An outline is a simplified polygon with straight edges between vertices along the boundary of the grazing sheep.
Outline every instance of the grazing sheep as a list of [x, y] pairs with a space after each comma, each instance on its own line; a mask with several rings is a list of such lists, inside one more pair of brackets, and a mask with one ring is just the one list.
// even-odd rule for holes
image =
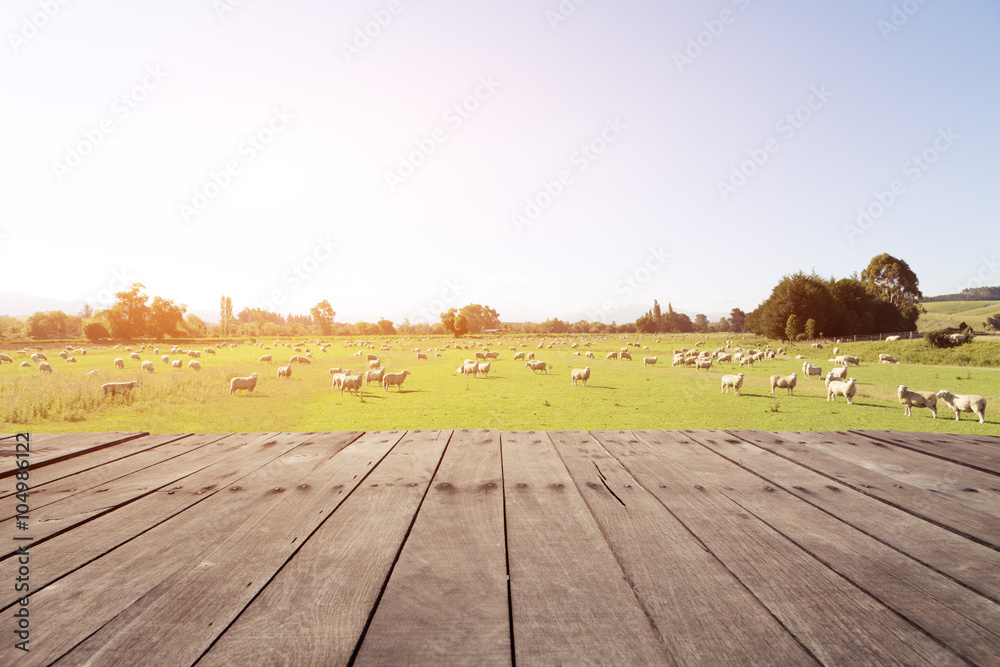
[[[379, 358], [379, 356], [374, 354], [367, 354], [366, 357], [366, 361], [371, 361], [380, 359]], [[418, 347], [415, 351], [420, 352], [419, 348]]]
[[846, 381], [848, 374], [848, 370], [846, 366], [835, 368], [828, 373], [827, 372], [827, 377], [832, 377], [834, 379], [842, 381]]
[[697, 358], [695, 365], [696, 371], [702, 369], [710, 370], [712, 366], [712, 362], [710, 358]]
[[41, 362], [37, 365], [40, 372], [46, 372], [51, 374], [53, 372], [52, 368], [50, 364], [46, 362]]
[[199, 362], [195, 360], [189, 360], [189, 367], [191, 370], [200, 371], [201, 367]]
[[589, 351], [585, 351], [584, 357], [591, 359], [595, 359], [595, 356], [593, 352], [588, 350]]
[[100, 371], [97, 369], [93, 369], [84, 373], [86, 374], [84, 375], [93, 375], [98, 373]]
[[141, 358], [139, 354], [135, 352], [131, 352], [129, 356], [131, 360], [141, 361]]
[[[47, 357], [44, 353], [38, 352], [36, 356], [41, 360], [43, 361], [47, 361]], [[38, 347], [38, 349], [43, 349], [40, 347]]]
[[795, 359], [800, 360], [805, 360], [806, 358], [805, 356], [800, 354], [795, 356]]
[[272, 361], [272, 355], [263, 355], [258, 359], [258, 363], [271, 363]]
[[58, 356], [59, 356], [64, 359], [64, 360], [68, 358], [68, 352], [65, 350], [63, 350], [59, 352]]
[[852, 404], [852, 399], [856, 393], [856, 378], [849, 378], [846, 382], [836, 381], [831, 381], [827, 387], [827, 401], [835, 401], [836, 396], [844, 396], [847, 400], [847, 404]]
[[889, 336], [885, 338], [886, 343], [887, 342], [893, 342], [898, 341], [902, 338], [898, 335], [892, 335], [894, 336]]
[[422, 360], [427, 360], [428, 358], [426, 354], [427, 353], [419, 352], [421, 353], [417, 353], [417, 359], [419, 360], [424, 359]]
[[8, 362], [13, 364], [13, 358], [8, 355], [4, 354], [0, 354], [0, 365], [4, 362]]
[[182, 368], [183, 364], [182, 360], [178, 359], [171, 362], [171, 366], [174, 368]]
[[[365, 372], [366, 386], [368, 386], [374, 381], [376, 385], [381, 386], [384, 375], [387, 369], [385, 367], [378, 370], [369, 370]], [[350, 370], [345, 372], [349, 374]]]
[[279, 366], [277, 370], [277, 378], [290, 378], [292, 373], [292, 368], [291, 364], [283, 366]]
[[381, 364], [380, 360], [376, 358], [376, 359], [368, 361], [368, 365], [370, 370], [375, 370], [379, 369]]
[[466, 361], [463, 365], [458, 368], [456, 372], [460, 374], [478, 376], [478, 362]]
[[483, 376], [487, 378], [491, 366], [491, 362], [487, 362], [485, 363], [477, 363], [477, 372]]
[[76, 363], [77, 361], [76, 357], [75, 356], [71, 356], [65, 359], [69, 363]]
[[822, 376], [822, 371], [821, 367], [805, 362], [803, 365], [803, 373], [807, 378], [815, 376], [819, 380]]
[[147, 371], [150, 373], [154, 373], [154, 366], [153, 362], [146, 360], [148, 361], [143, 361], [141, 366], [143, 370]]
[[632, 359], [631, 355], [626, 351], [622, 351], [620, 354], [620, 359], [623, 360], [627, 360], [631, 361]]
[[161, 357], [161, 361], [166, 364], [170, 364], [170, 360], [168, 355], [162, 355]]
[[980, 424], [984, 423], [984, 419], [986, 406], [986, 401], [984, 397], [977, 395], [955, 395], [946, 390], [942, 390], [937, 392], [936, 396], [941, 399], [955, 412], [955, 418], [957, 422], [960, 418], [960, 413], [964, 411], [972, 412], [978, 416]]
[[33, 363], [37, 363], [41, 360], [40, 359], [38, 354], [33, 354], [29, 357]]
[[210, 347], [206, 347], [205, 349], [204, 347], [204, 352], [207, 354], [215, 355], [216, 354], [216, 350], [215, 349]]
[[514, 360], [522, 360], [526, 357], [524, 352], [518, 352], [514, 354], [513, 359]]
[[900, 403], [904, 405], [904, 416], [911, 416], [911, 406], [930, 408], [932, 415], [936, 420], [937, 412], [937, 394], [933, 392], [910, 391], [906, 385], [897, 385], [897, 392]]
[[134, 388], [139, 386], [138, 381], [131, 381], [129, 382], [118, 382], [106, 383], [102, 385], [102, 389], [105, 396], [112, 394], [127, 394]]
[[407, 369], [399, 373], [387, 373], [383, 378], [383, 386], [385, 391], [387, 392], [389, 387], [393, 385], [397, 386], [398, 390], [401, 390], [401, 386], [403, 382], [410, 373]]
[[894, 355], [880, 353], [878, 356], [880, 363], [889, 364], [899, 364], [898, 359], [893, 356]]
[[676, 367], [676, 366], [685, 364], [685, 360], [683, 354], [675, 354], [672, 361], [672, 366]]
[[721, 393], [728, 393], [728, 388], [733, 386], [735, 395], [740, 395], [740, 389], [743, 383], [745, 377], [743, 373], [740, 373], [736, 375], [727, 374], [722, 376], [721, 381]]
[[535, 359], [535, 353], [533, 352], [529, 352], [526, 357], [526, 361]]
[[340, 382], [341, 395], [347, 389], [348, 393], [352, 393], [356, 396], [359, 395], [362, 385], [362, 380], [363, 374], [360, 372], [355, 375], [343, 375]]
[[476, 352], [474, 356], [476, 360], [481, 360], [485, 361], [486, 357], [484, 353], [480, 352]]
[[526, 363], [526, 367], [532, 368], [533, 374], [537, 371], [541, 371], [547, 374], [547, 366], [546, 362], [542, 361], [529, 361]]
[[23, 361], [20, 363], [20, 367], [31, 367], [31, 362], [27, 361]]
[[846, 367], [852, 364], [858, 366], [860, 365], [860, 361], [858, 357], [853, 356], [849, 355], [843, 355], [838, 359], [842, 359], [841, 363]]
[[497, 352], [486, 352], [485, 355], [486, 360], [494, 360], [499, 358], [499, 353]]
[[123, 369], [124, 367], [124, 360], [120, 358], [116, 358], [113, 363], [116, 368]]
[[644, 367], [648, 365], [652, 366], [656, 364], [658, 359], [658, 355], [651, 357], [644, 357], [643, 360]]
[[770, 377], [771, 393], [773, 397], [775, 388], [787, 388], [787, 395], [792, 395], [797, 381], [797, 373], [792, 373], [786, 377], [779, 375], [773, 375]]
[[252, 373], [250, 377], [235, 377], [231, 379], [230, 388], [230, 396], [238, 389], [247, 389], [249, 394], [252, 398], [252, 393], [256, 385], [258, 377], [258, 373]]
[[571, 382], [572, 386], [576, 386], [578, 381], [582, 382], [584, 387], [586, 387], [586, 383], [590, 376], [590, 366], [583, 369], [573, 369], [571, 375]]
[[733, 355], [728, 353], [722, 353], [717, 356], [716, 363], [727, 363], [732, 364], [733, 360]]
[[201, 352], [197, 350], [188, 350], [187, 352], [188, 356], [192, 357], [193, 358], [200, 358], [201, 354]]
[[814, 348], [819, 349], [823, 349], [823, 345], [820, 343], [813, 343], [811, 346]]
[[618, 352], [609, 352], [607, 355], [606, 359], [608, 360], [617, 359], [618, 357]]

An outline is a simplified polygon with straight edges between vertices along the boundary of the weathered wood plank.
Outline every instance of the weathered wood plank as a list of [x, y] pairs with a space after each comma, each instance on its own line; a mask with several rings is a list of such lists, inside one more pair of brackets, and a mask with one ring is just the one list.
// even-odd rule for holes
[[810, 432], [806, 434], [792, 433], [786, 437], [797, 438], [809, 448], [826, 453], [891, 479], [923, 489], [978, 511], [985, 512], [996, 517], [1000, 516], [1000, 490], [994, 491], [1000, 484], [999, 476], [883, 442], [852, 433], [826, 432]]
[[450, 431], [416, 431], [407, 434], [308, 541], [199, 661], [199, 666], [246, 664], [301, 665], [343, 665], [349, 663], [397, 558], [445, 448]]
[[[26, 664], [46, 664], [74, 647], [177, 570], [191, 568], [206, 550], [211, 549], [220, 535], [227, 535], [245, 522], [252, 521], [268, 506], [277, 502], [284, 495], [270, 492], [277, 485], [300, 476], [323, 460], [323, 454], [335, 451], [357, 434], [330, 434], [323, 445], [324, 437], [297, 434], [255, 439], [239, 450], [240, 455], [219, 464], [205, 489], [191, 486], [160, 491], [131, 505], [147, 504], [146, 512], [133, 518], [141, 522], [161, 504], [170, 504], [174, 497], [188, 495], [177, 502], [187, 511], [173, 507], [168, 519], [154, 526], [145, 523], [147, 531], [107, 552], [100, 553], [91, 561], [84, 555], [83, 564], [31, 596], [31, 604], [38, 609], [46, 609], [46, 623], [60, 631], [46, 634], [46, 640], [33, 647]], [[115, 532], [118, 522], [106, 522], [101, 518], [32, 549], [32, 583], [34, 588], [35, 565], [51, 570], [50, 560], [66, 562], [77, 554], [66, 555], [66, 549], [89, 550], [90, 542], [61, 539], [88, 535], [100, 542], [103, 533], [87, 534], [86, 529], [100, 523], [105, 531]], [[296, 450], [305, 441], [318, 441], [311, 456], [302, 456]], [[62, 547], [58, 552], [48, 547]]]
[[775, 485], [721, 458], [711, 447], [719, 433], [685, 432], [687, 438], [677, 438], [683, 448], [665, 447], [661, 450], [671, 463], [683, 467], [741, 507], [756, 516], [809, 553], [970, 662], [982, 665], [1000, 658], [1000, 606], [926, 566], [846, 524]]
[[[166, 444], [182, 440], [191, 434], [160, 434], [158, 435], [148, 435], [119, 443], [114, 446], [88, 451], [78, 456], [65, 459], [56, 463], [31, 470], [30, 481], [34, 491], [56, 480], [90, 470], [97, 469], [111, 462], [155, 449]], [[11, 476], [0, 479], [0, 499], [15, 493], [16, 477]], [[218, 434], [217, 438], [224, 437]]]
[[856, 433], [872, 439], [891, 443], [912, 450], [995, 474], [1000, 476], [1000, 446], [985, 446], [981, 443], [975, 444], [963, 440], [953, 435], [896, 432], [892, 431], [878, 431], [852, 430], [851, 433]]
[[512, 660], [507, 588], [506, 559], [499, 432], [458, 430], [452, 434], [445, 455], [429, 489], [360, 648], [355, 665], [426, 664], [471, 665], [510, 665]]
[[594, 438], [584, 432], [550, 432], [551, 438], [637, 596], [678, 665], [720, 665], [735, 664], [800, 665], [816, 664], [813, 659], [763, 606], [657, 499], [644, 488]]
[[[104, 433], [76, 434], [31, 434], [31, 467], [35, 469], [95, 450], [125, 442], [148, 434], [144, 432], [109, 432]], [[0, 442], [0, 478], [9, 477], [17, 471], [15, 441]]]
[[545, 432], [502, 432], [501, 437], [505, 491], [511, 602], [516, 662], [522, 664], [626, 665], [675, 664], [628, 584], [621, 569], [579, 492]]
[[1000, 519], [990, 514], [969, 508], [938, 493], [926, 490], [866, 469], [833, 455], [808, 447], [804, 442], [817, 439], [810, 433], [799, 433], [792, 439], [784, 439], [780, 434], [757, 431], [731, 431], [732, 434], [751, 443], [842, 483], [855, 490], [900, 508], [922, 519], [936, 523], [967, 537], [978, 540], [992, 548], [1000, 548]]
[[702, 480], [683, 467], [669, 463], [663, 455], [664, 448], [678, 447], [685, 435], [667, 432], [617, 433], [606, 432], [593, 434], [644, 486], [652, 492], [710, 549], [820, 662], [840, 664], [889, 664], [928, 665], [963, 664], [962, 660], [814, 558], [762, 521], [727, 499], [715, 485]]

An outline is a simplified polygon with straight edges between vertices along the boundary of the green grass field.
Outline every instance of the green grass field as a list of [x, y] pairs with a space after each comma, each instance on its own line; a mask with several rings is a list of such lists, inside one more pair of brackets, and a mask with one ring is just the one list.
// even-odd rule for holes
[[964, 322], [974, 327], [977, 332], [983, 329], [983, 324], [988, 317], [1000, 314], [1000, 301], [945, 301], [926, 303], [922, 304], [927, 312], [922, 314], [918, 322], [918, 331], [925, 331], [949, 327], [955, 327]]
[[[456, 349], [451, 339], [372, 339], [376, 348], [390, 343], [391, 351], [363, 350], [380, 354], [390, 372], [411, 371], [401, 390], [364, 387], [360, 397], [331, 391], [330, 366], [362, 370], [367, 364], [336, 338], [324, 354], [312, 343], [313, 363], [294, 365], [291, 379], [276, 378], [277, 364], [257, 363], [258, 356], [269, 353], [283, 363], [296, 352], [284, 347], [265, 351], [245, 343], [201, 357], [202, 371], [185, 368], [173, 369], [148, 350], [140, 356], [155, 363], [155, 373], [144, 372], [124, 349], [91, 350], [74, 364], [56, 357], [60, 346], [45, 346], [54, 374], [41, 374], [35, 366], [23, 369], [13, 349], [1, 350], [16, 360], [0, 366], [0, 431], [69, 432], [132, 431], [167, 432], [244, 432], [466, 428], [518, 430], [607, 429], [731, 429], [810, 430], [883, 429], [1000, 435], [996, 410], [1000, 403], [1000, 341], [981, 338], [954, 350], [931, 350], [921, 341], [843, 344], [840, 352], [861, 357], [863, 365], [848, 372], [859, 380], [854, 405], [827, 402], [822, 381], [803, 379], [797, 353], [829, 371], [832, 348], [817, 350], [803, 344], [787, 348], [788, 355], [747, 368], [742, 396], [720, 394], [720, 375], [740, 371], [723, 364], [706, 371], [670, 366], [673, 349], [694, 346], [695, 338], [636, 336], [606, 338], [570, 336], [551, 348], [537, 349], [539, 337], [463, 340], [472, 350]], [[911, 389], [982, 394], [988, 400], [986, 425], [967, 412], [959, 423], [942, 401], [936, 421], [925, 408], [906, 418], [894, 392], [897, 384], [907, 384]], [[485, 343], [500, 354], [488, 378], [464, 378], [455, 369]], [[769, 375], [800, 373], [794, 396], [770, 395]], [[512, 361], [511, 344], [551, 364], [549, 374], [533, 374], [522, 361]], [[102, 396], [101, 383], [135, 379], [141, 384], [128, 398]], [[252, 398], [245, 391], [229, 396], [229, 379], [254, 372], [261, 376]], [[650, 351], [634, 350], [633, 361], [607, 361], [606, 353], [624, 346], [627, 340], [650, 346]], [[587, 387], [571, 386], [570, 370], [590, 365], [593, 373]], [[575, 357], [569, 343], [590, 340], [596, 360]], [[878, 352], [890, 352], [904, 362], [896, 366], [874, 363]], [[746, 349], [766, 342], [747, 336], [732, 342]], [[726, 336], [703, 336], [711, 350], [724, 344]], [[643, 368], [643, 355], [659, 355], [658, 365]], [[416, 360], [415, 346], [429, 352], [429, 360]], [[115, 357], [126, 359], [125, 370], [112, 367]], [[434, 349], [451, 343], [452, 347], [434, 357]], [[159, 344], [161, 354], [171, 346]]]

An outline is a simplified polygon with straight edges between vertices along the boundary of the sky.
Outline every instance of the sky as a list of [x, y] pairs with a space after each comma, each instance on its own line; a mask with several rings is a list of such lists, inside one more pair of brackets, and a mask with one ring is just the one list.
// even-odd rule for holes
[[508, 0], [502, 3], [447, 0], [385, 0], [333, 3], [316, 0], [100, 0], [5, 0], [0, 13], [0, 291], [90, 302], [100, 309], [134, 280], [150, 294], [216, 313], [221, 295], [231, 296], [236, 312], [247, 306], [300, 314], [327, 298], [341, 321], [437, 321], [440, 311], [474, 302], [495, 308], [504, 322], [558, 318], [627, 322], [657, 301], [687, 312], [717, 314], [756, 308], [782, 276], [801, 271], [846, 278], [883, 251], [909, 262], [926, 296], [1000, 283], [997, 180], [1000, 151], [1000, 5], [993, 0], [795, 1]]

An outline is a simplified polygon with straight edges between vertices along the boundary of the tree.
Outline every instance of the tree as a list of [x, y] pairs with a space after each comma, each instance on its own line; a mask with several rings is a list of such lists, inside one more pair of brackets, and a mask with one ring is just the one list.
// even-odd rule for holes
[[806, 339], [810, 340], [816, 338], [816, 322], [814, 318], [809, 318], [805, 324], [804, 332]]
[[231, 297], [223, 295], [220, 301], [220, 320], [219, 324], [222, 330], [223, 337], [228, 337], [230, 332], [230, 328], [233, 321], [233, 309]]
[[498, 313], [490, 307], [477, 304], [470, 304], [463, 307], [458, 312], [466, 317], [468, 324], [468, 332], [475, 334], [479, 334], [485, 329], [495, 329], [500, 327], [500, 323]]
[[323, 335], [330, 335], [333, 330], [334, 320], [336, 314], [328, 300], [324, 299], [310, 310], [312, 317], [319, 325]]
[[107, 324], [111, 337], [121, 340], [131, 339], [142, 335], [145, 331], [147, 321], [150, 314], [150, 309], [146, 302], [148, 298], [142, 291], [146, 287], [141, 283], [132, 283], [129, 289], [115, 293], [116, 301], [112, 306], [97, 313]]
[[800, 332], [801, 334], [801, 326], [799, 322], [799, 318], [793, 313], [787, 319], [785, 329], [785, 338], [790, 341], [796, 341]]
[[94, 313], [93, 309], [89, 303], [85, 303], [81, 309], [77, 315], [83, 319], [89, 319], [93, 317]]
[[188, 331], [188, 334], [193, 337], [201, 337], [206, 335], [208, 328], [205, 322], [199, 317], [190, 312], [185, 318], [185, 327]]
[[745, 323], [747, 315], [745, 312], [738, 308], [733, 308], [731, 312], [729, 320], [733, 331], [737, 333], [742, 333], [745, 329]]
[[901, 311], [908, 306], [916, 305], [923, 296], [919, 288], [919, 281], [916, 275], [905, 261], [894, 257], [885, 252], [873, 258], [866, 269], [861, 273], [861, 280], [871, 285], [881, 299], [890, 303]]
[[987, 324], [996, 331], [1000, 331], [1000, 314], [987, 317]]
[[[654, 299], [654, 305], [650, 316], [654, 327], [653, 332], [662, 332], [664, 323], [662, 311], [658, 301]], [[637, 326], [638, 328], [638, 321]]]
[[696, 314], [693, 326], [694, 326], [695, 331], [702, 332], [707, 332], [709, 328], [709, 320], [705, 314]]
[[187, 306], [174, 304], [173, 300], [167, 300], [158, 296], [153, 299], [149, 312], [146, 329], [147, 333], [154, 338], [160, 339], [166, 336], [178, 337], [184, 334], [180, 330], [184, 323], [184, 314]]
[[452, 308], [447, 311], [441, 313], [440, 317], [442, 326], [446, 332], [450, 333], [457, 338], [467, 333], [469, 324], [467, 317], [463, 314], [458, 312], [456, 308]]
[[391, 320], [381, 317], [377, 323], [377, 326], [380, 334], [385, 335], [393, 335], [397, 333], [396, 328]]
[[106, 327], [101, 322], [92, 322], [84, 325], [84, 334], [89, 341], [95, 342], [103, 338], [109, 337], [110, 335]]

